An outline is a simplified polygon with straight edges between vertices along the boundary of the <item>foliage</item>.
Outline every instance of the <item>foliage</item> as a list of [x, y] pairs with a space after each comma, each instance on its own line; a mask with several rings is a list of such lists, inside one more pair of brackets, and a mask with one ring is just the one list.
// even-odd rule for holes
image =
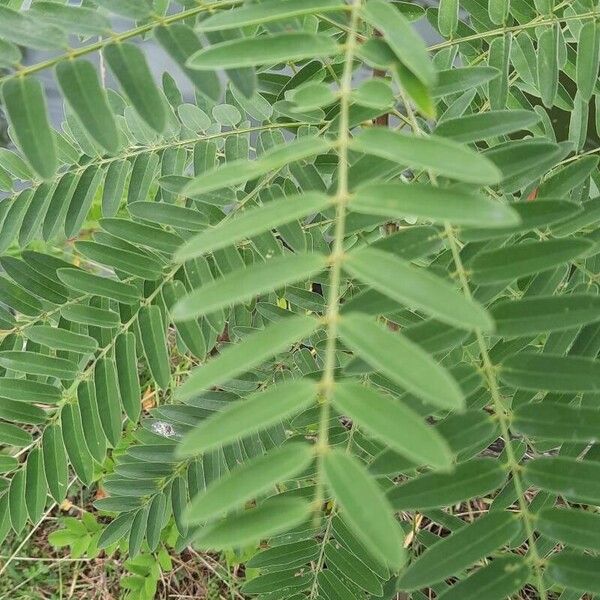
[[[106, 492], [94, 505], [110, 522], [65, 519], [50, 542], [69, 546], [74, 556], [119, 550], [127, 559], [126, 597], [152, 597], [168, 559], [163, 544], [225, 553], [248, 569], [243, 593], [265, 600], [413, 597], [500, 599], [523, 592], [540, 599], [600, 593], [598, 407], [600, 334], [598, 288], [598, 75], [600, 37], [597, 0], [442, 0], [435, 10], [393, 0], [233, 0], [197, 1], [92, 0], [75, 7], [63, 1], [0, 1], [1, 99], [15, 149], [0, 149], [0, 267], [0, 471], [0, 538], [39, 522], [77, 480]], [[194, 102], [185, 101], [171, 74], [155, 84], [145, 53], [145, 38], [154, 38], [196, 88]], [[60, 131], [50, 126], [41, 74], [52, 69], [66, 105]], [[427, 48], [413, 25], [425, 18], [446, 40]], [[25, 66], [19, 46], [49, 52], [46, 61]], [[112, 31], [113, 16], [130, 20], [131, 29]], [[119, 91], [106, 84], [109, 71]]]

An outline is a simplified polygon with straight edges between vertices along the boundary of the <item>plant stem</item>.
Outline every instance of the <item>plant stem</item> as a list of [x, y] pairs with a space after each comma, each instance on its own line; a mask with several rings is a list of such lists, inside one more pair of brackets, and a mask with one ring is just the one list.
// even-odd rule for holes
[[340, 84], [340, 108], [339, 129], [337, 145], [338, 159], [338, 172], [336, 198], [336, 211], [334, 237], [330, 259], [329, 292], [325, 318], [327, 339], [326, 344], [323, 373], [320, 383], [320, 399], [321, 405], [317, 445], [318, 461], [317, 479], [315, 497], [315, 514], [318, 516], [323, 501], [324, 491], [323, 463], [324, 457], [329, 448], [329, 430], [330, 406], [334, 385], [334, 373], [336, 365], [337, 324], [339, 316], [339, 308], [342, 266], [344, 255], [344, 247], [346, 208], [349, 199], [348, 178], [348, 151], [350, 138], [349, 125], [349, 114], [354, 55], [357, 42], [356, 38], [361, 0], [353, 0], [350, 15], [350, 29], [346, 42], [343, 74]]

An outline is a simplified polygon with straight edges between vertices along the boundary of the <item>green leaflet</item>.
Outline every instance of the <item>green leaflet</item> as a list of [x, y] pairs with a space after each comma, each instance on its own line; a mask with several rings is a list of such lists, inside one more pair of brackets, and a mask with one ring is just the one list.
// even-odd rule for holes
[[217, 74], [210, 71], [205, 72], [191, 69], [186, 66], [186, 62], [193, 54], [201, 49], [200, 41], [192, 29], [184, 24], [180, 23], [175, 23], [168, 26], [159, 26], [154, 31], [156, 39], [167, 52], [177, 63], [194, 85], [198, 91], [215, 101], [219, 101], [221, 94], [221, 86]]
[[[54, 137], [48, 121], [45, 96], [41, 83], [33, 77], [18, 77], [7, 80], [2, 87], [2, 98], [7, 117], [16, 137], [17, 142], [32, 168], [44, 179], [48, 179], [54, 176], [58, 165]], [[6, 9], [0, 8], [0, 13]]]
[[552, 239], [531, 244], [527, 243], [482, 252], [476, 255], [471, 264], [473, 282], [485, 284], [507, 281], [544, 271], [573, 260], [590, 249], [590, 242], [584, 239]]
[[442, 36], [447, 37], [453, 36], [458, 25], [459, 13], [459, 0], [440, 0], [438, 12], [438, 28]]
[[120, 322], [119, 318], [119, 314], [113, 311], [84, 305], [69, 305], [62, 307], [60, 313], [66, 320], [78, 323], [105, 328], [112, 328], [118, 326]]
[[487, 83], [500, 75], [498, 69], [488, 66], [478, 66], [474, 67], [464, 67], [439, 71], [437, 75], [437, 82], [432, 91], [432, 95], [436, 98], [447, 96], [465, 91]]
[[435, 135], [448, 138], [455, 141], [466, 143], [484, 140], [491, 137], [505, 135], [523, 129], [527, 129], [539, 122], [540, 118], [538, 114], [532, 111], [522, 110], [493, 110], [454, 118], [442, 121], [435, 129]]
[[83, 354], [91, 354], [97, 349], [98, 345], [97, 341], [87, 335], [76, 333], [62, 328], [40, 325], [27, 328], [25, 334], [28, 339], [51, 348]]
[[544, 402], [520, 406], [514, 413], [513, 425], [516, 430], [530, 436], [565, 442], [594, 442], [597, 438], [600, 425], [600, 416], [595, 409], [572, 406], [566, 406]]
[[499, 370], [500, 377], [505, 383], [518, 389], [539, 390], [558, 392], [594, 392], [600, 390], [600, 371], [598, 362], [588, 358], [576, 356], [562, 356], [543, 353], [522, 352], [509, 358], [503, 362]]
[[577, 548], [586, 549], [597, 551], [600, 547], [600, 515], [582, 509], [568, 508], [546, 508], [538, 513], [536, 520], [536, 529], [543, 535]]
[[[390, 253], [367, 247], [349, 253], [343, 264], [345, 270], [354, 276], [369, 284], [372, 288], [409, 307], [419, 309], [442, 321], [462, 328], [489, 330], [493, 330], [493, 322], [481, 305], [466, 297], [448, 282], [395, 256]], [[395, 275], [390, 278], [390, 272]]]
[[297, 139], [290, 143], [277, 145], [264, 153], [255, 161], [250, 161], [243, 159], [233, 161], [216, 167], [201, 174], [184, 186], [181, 193], [191, 197], [243, 183], [279, 169], [292, 162], [315, 156], [326, 152], [330, 149], [331, 145], [326, 139], [309, 136]]
[[261, 430], [301, 411], [315, 402], [317, 390], [316, 384], [307, 380], [301, 380], [284, 383], [269, 387], [266, 391], [259, 391], [244, 399], [234, 403], [227, 409], [216, 414], [195, 427], [184, 439], [178, 448], [179, 456], [188, 456], [198, 454]]
[[110, 153], [116, 153], [120, 145], [119, 135], [113, 114], [108, 104], [105, 90], [100, 84], [95, 68], [89, 61], [81, 59], [60, 62], [56, 68], [56, 75], [61, 90], [67, 101], [89, 134]]
[[44, 22], [54, 25], [65, 32], [83, 35], [102, 35], [109, 31], [111, 26], [109, 20], [103, 15], [90, 8], [79, 6], [69, 5], [65, 6], [48, 0], [42, 0], [33, 4], [29, 10], [29, 14]]
[[90, 380], [80, 382], [77, 388], [77, 402], [81, 416], [82, 424], [85, 423], [83, 431], [85, 442], [90, 454], [98, 463], [102, 463], [106, 455], [106, 438], [102, 426], [95, 394], [95, 386]]
[[510, 210], [520, 218], [520, 223], [513, 226], [505, 227], [469, 229], [464, 229], [461, 233], [461, 238], [465, 241], [476, 241], [500, 238], [506, 238], [517, 233], [546, 228], [556, 222], [560, 223], [581, 212], [579, 206], [572, 202], [543, 198], [532, 202], [520, 202], [510, 204]]
[[110, 163], [107, 169], [104, 183], [102, 201], [102, 216], [107, 217], [114, 216], [117, 212], [121, 203], [123, 196], [127, 177], [131, 169], [131, 163], [126, 160], [115, 161]]
[[340, 336], [345, 343], [372, 366], [407, 390], [426, 401], [443, 408], [460, 409], [464, 402], [462, 392], [450, 374], [418, 346], [401, 335], [387, 330], [368, 317], [356, 314], [350, 314], [341, 318], [338, 329]]
[[161, 203], [141, 201], [132, 203], [127, 206], [128, 212], [133, 216], [148, 221], [162, 224], [190, 231], [202, 231], [207, 227], [208, 223], [205, 215], [193, 209]]
[[102, 428], [107, 439], [114, 448], [120, 439], [122, 426], [121, 423], [121, 409], [115, 362], [107, 358], [102, 358], [97, 361], [94, 373], [95, 395]]
[[543, 30], [538, 39], [537, 63], [538, 81], [539, 92], [543, 103], [548, 108], [553, 106], [558, 91], [559, 75], [559, 39], [558, 32], [556, 27], [551, 27]]
[[243, 506], [246, 502], [265, 493], [274, 488], [275, 484], [285, 481], [304, 469], [311, 463], [315, 455], [309, 444], [291, 443], [241, 465], [222, 478], [215, 482], [194, 498], [185, 513], [186, 519], [190, 524], [200, 524], [225, 514], [232, 509]]
[[48, 404], [52, 404], [58, 402], [61, 397], [61, 391], [58, 387], [45, 383], [34, 381], [20, 379], [0, 378], [0, 397], [20, 401]]
[[89, 485], [93, 479], [94, 465], [92, 457], [86, 445], [83, 425], [81, 415], [78, 404], [74, 403], [64, 405], [61, 411], [61, 425], [63, 440], [68, 457], [71, 464], [78, 477], [84, 484]]
[[141, 335], [142, 345], [152, 376], [160, 388], [164, 390], [170, 386], [171, 378], [169, 356], [167, 350], [167, 344], [165, 326], [159, 306], [153, 305], [142, 307], [138, 315], [139, 330]]
[[506, 474], [501, 465], [495, 459], [487, 458], [478, 458], [473, 460], [458, 464], [451, 473], [437, 473], [433, 472], [421, 474], [391, 489], [388, 493], [388, 497], [395, 510], [428, 509], [449, 506], [476, 497], [481, 497], [488, 493], [501, 487], [506, 478]]
[[140, 116], [149, 126], [159, 133], [163, 131], [166, 125], [166, 112], [163, 100], [155, 84], [143, 53], [140, 48], [130, 43], [119, 43], [107, 46], [104, 50], [104, 57], [122, 88]]
[[30, 351], [0, 351], [0, 366], [19, 372], [35, 375], [54, 377], [67, 380], [75, 378], [79, 372], [79, 366], [70, 360], [43, 355]]
[[343, 516], [369, 550], [391, 567], [397, 568], [404, 563], [403, 533], [395, 519], [392, 508], [374, 479], [370, 478], [363, 466], [357, 459], [339, 450], [331, 450], [324, 456], [323, 465], [325, 480], [335, 500], [340, 505]]
[[445, 440], [416, 413], [396, 399], [381, 393], [374, 389], [356, 383], [344, 382], [336, 384], [333, 397], [336, 408], [344, 415], [350, 418], [387, 446], [404, 455], [414, 462], [440, 469], [450, 469], [453, 457]]
[[337, 43], [333, 38], [326, 35], [303, 33], [283, 33], [256, 37], [235, 39], [215, 44], [207, 48], [195, 52], [188, 60], [186, 64], [190, 69], [203, 70], [228, 69], [286, 62], [293, 62], [314, 57], [325, 57], [337, 54], [339, 50]]
[[42, 516], [46, 505], [47, 487], [44, 470], [43, 459], [43, 451], [39, 448], [35, 448], [29, 453], [27, 461], [25, 480], [25, 502], [29, 518], [33, 523], [37, 523]]
[[285, 350], [294, 343], [311, 334], [318, 327], [319, 323], [314, 317], [300, 315], [291, 316], [269, 325], [262, 330], [252, 333], [239, 343], [231, 345], [223, 350], [220, 354], [194, 370], [186, 381], [178, 387], [176, 393], [179, 398], [184, 399], [188, 398], [215, 385], [223, 383], [232, 378], [259, 365], [271, 357]]
[[517, 301], [504, 300], [491, 307], [490, 311], [496, 324], [496, 330], [498, 334], [506, 336], [521, 336], [549, 331], [558, 331], [572, 328], [594, 322], [600, 319], [600, 300], [598, 296], [583, 294], [571, 295], [523, 298]]
[[598, 77], [598, 72], [600, 64], [600, 32], [598, 28], [598, 24], [593, 20], [583, 23], [579, 32], [576, 71], [576, 79], [578, 91], [586, 102], [589, 102], [593, 94]]
[[243, 512], [236, 516], [201, 529], [194, 539], [194, 544], [201, 548], [216, 550], [225, 549], [250, 545], [275, 534], [294, 527], [307, 519], [310, 513], [310, 503], [298, 498], [276, 498], [262, 504], [257, 508]]
[[[30, 444], [32, 440], [32, 435], [17, 426], [10, 423], [0, 423], [0, 443], [18, 447], [24, 447]], [[9, 470], [11, 470], [18, 465], [15, 458], [11, 457], [6, 457], [12, 465]]]
[[[177, 332], [188, 350], [197, 357], [201, 358], [205, 357], [207, 350], [205, 337], [202, 331], [201, 322], [195, 318], [188, 321], [181, 321], [177, 323]], [[186, 294], [185, 286], [179, 281], [174, 280], [163, 287], [162, 293], [166, 308], [170, 312], [174, 304]]]
[[88, 258], [131, 275], [145, 279], [154, 280], [159, 277], [162, 269], [162, 264], [156, 259], [149, 256], [111, 246], [101, 243], [89, 241], [79, 241], [75, 243], [76, 249]]
[[[2, 454], [0, 457], [0, 473], [5, 473], [14, 471], [19, 465], [18, 461], [15, 457], [7, 455]], [[7, 438], [10, 440], [10, 437]]]
[[43, 461], [48, 488], [53, 499], [58, 503], [62, 502], [66, 495], [68, 487], [68, 468], [67, 459], [62, 437], [62, 431], [60, 425], [56, 424], [50, 424], [45, 429], [42, 438]]
[[548, 562], [547, 570], [547, 574], [550, 579], [560, 585], [570, 589], [588, 593], [600, 593], [600, 558], [568, 551], [564, 551], [551, 557]]
[[140, 292], [134, 285], [86, 272], [80, 269], [70, 268], [62, 268], [57, 271], [58, 278], [66, 285], [75, 290], [84, 294], [91, 294], [108, 298], [124, 304], [133, 304], [139, 300], [140, 296]]
[[55, 304], [61, 304], [66, 302], [68, 293], [65, 287], [58, 282], [37, 271], [28, 264], [21, 260], [8, 256], [0, 257], [0, 264], [6, 273], [19, 285], [25, 290], [34, 294], [39, 298]]
[[492, 185], [499, 182], [501, 178], [500, 172], [488, 159], [465, 146], [444, 138], [434, 136], [418, 137], [396, 132], [380, 127], [365, 130], [352, 140], [351, 149], [396, 162], [407, 167], [430, 170], [437, 174], [469, 183]]
[[103, 176], [103, 170], [94, 165], [90, 165], [83, 173], [79, 179], [69, 203], [64, 220], [64, 229], [66, 237], [76, 236], [88, 215], [97, 191], [99, 189]]
[[171, 254], [180, 246], [183, 240], [177, 235], [154, 226], [133, 222], [127, 219], [117, 218], [102, 218], [99, 222], [102, 228], [111, 234], [128, 242]]
[[8, 493], [9, 501], [9, 507], [10, 519], [13, 530], [17, 533], [21, 532], [25, 526], [28, 517], [27, 508], [25, 500], [26, 488], [26, 473], [25, 469], [20, 469], [15, 473], [11, 479]]
[[209, 314], [217, 310], [252, 299], [253, 297], [308, 278], [322, 271], [326, 266], [326, 257], [315, 253], [307, 254], [289, 254], [271, 258], [264, 262], [254, 264], [238, 270], [233, 271], [222, 277], [213, 281], [190, 293], [178, 302], [173, 309], [173, 316], [175, 320], [184, 320]]
[[565, 457], [544, 457], [535, 459], [527, 463], [523, 472], [525, 481], [529, 484], [550, 492], [558, 494], [573, 502], [597, 505], [600, 500], [600, 464], [595, 461], [578, 461], [574, 459]]
[[36, 19], [25, 13], [13, 9], [3, 4], [0, 8], [0, 38], [15, 43], [15, 44], [42, 50], [54, 50], [58, 48], [65, 48], [66, 44], [66, 39], [61, 30], [53, 25], [41, 23]]
[[233, 11], [227, 11], [217, 12], [199, 23], [198, 31], [214, 31], [263, 24], [275, 21], [287, 19], [317, 12], [322, 13], [344, 9], [344, 4], [339, 0], [304, 0], [300, 5], [294, 0], [279, 0], [275, 2], [267, 2], [260, 5], [249, 5], [240, 7]]
[[150, 550], [154, 551], [157, 547], [160, 541], [160, 535], [162, 531], [166, 509], [166, 497], [164, 493], [160, 493], [155, 495], [150, 504], [149, 507], [146, 531], [147, 542]]
[[519, 532], [519, 525], [515, 516], [509, 512], [499, 512], [489, 514], [478, 519], [470, 525], [463, 527], [430, 547], [405, 569], [398, 582], [398, 588], [404, 590], [414, 590], [428, 586], [461, 571], [480, 559], [488, 555], [510, 541]]
[[466, 578], [461, 580], [438, 596], [440, 600], [477, 600], [484, 597], [488, 600], [501, 600], [515, 594], [530, 580], [530, 567], [523, 557], [517, 556], [505, 556], [495, 558], [486, 566], [482, 567]]
[[255, 235], [314, 213], [318, 213], [327, 208], [331, 204], [331, 200], [328, 196], [312, 192], [302, 195], [286, 197], [260, 208], [250, 209], [234, 219], [224, 222], [211, 229], [206, 230], [189, 240], [175, 255], [176, 260], [183, 261], [226, 247], [244, 238], [250, 238]]
[[137, 423], [141, 410], [141, 393], [138, 374], [136, 350], [136, 339], [134, 334], [130, 332], [124, 332], [117, 337], [115, 343], [115, 360], [121, 401], [126, 414], [133, 423]]
[[436, 81], [436, 74], [433, 66], [429, 59], [427, 49], [423, 40], [415, 31], [401, 13], [392, 5], [382, 0], [369, 0], [364, 6], [362, 11], [365, 18], [371, 25], [381, 32], [385, 40], [394, 52], [400, 62], [404, 65], [427, 86], [432, 87]]

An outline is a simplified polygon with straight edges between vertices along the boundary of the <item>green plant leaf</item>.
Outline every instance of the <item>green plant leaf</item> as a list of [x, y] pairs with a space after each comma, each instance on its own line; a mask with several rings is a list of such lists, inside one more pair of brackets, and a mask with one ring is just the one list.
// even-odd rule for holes
[[56, 75], [61, 90], [67, 101], [89, 134], [110, 153], [116, 153], [120, 145], [120, 140], [113, 114], [109, 107], [105, 92], [100, 83], [95, 68], [88, 60], [77, 59], [59, 63], [56, 68]]
[[268, 23], [275, 21], [288, 19], [309, 14], [343, 10], [345, 5], [339, 0], [306, 0], [300, 5], [293, 0], [281, 0], [277, 2], [268, 2], [263, 5], [250, 5], [241, 7], [233, 11], [225, 11], [216, 13], [199, 23], [199, 31], [215, 31]]
[[389, 565], [396, 568], [405, 562], [402, 531], [395, 519], [391, 507], [375, 481], [369, 477], [365, 469], [357, 459], [337, 450], [327, 452], [323, 460], [323, 467], [326, 482], [335, 500], [340, 505], [345, 518], [368, 549]]
[[171, 380], [171, 374], [169, 358], [167, 351], [167, 343], [165, 326], [160, 308], [155, 305], [152, 305], [141, 308], [138, 317], [139, 328], [143, 349], [153, 378], [161, 389], [165, 390], [170, 386]]
[[383, 443], [415, 462], [441, 469], [449, 469], [452, 463], [452, 454], [444, 439], [432, 428], [425, 423], [421, 417], [399, 401], [374, 389], [357, 383], [345, 382], [336, 384], [333, 398], [335, 406], [341, 413], [355, 421]]
[[330, 149], [331, 145], [327, 140], [311, 136], [304, 138], [297, 139], [290, 143], [277, 145], [267, 151], [254, 161], [242, 160], [236, 160], [216, 167], [201, 174], [183, 187], [182, 193], [191, 197], [247, 182], [273, 171], [280, 169], [290, 163], [323, 153]]
[[42, 438], [43, 462], [48, 488], [53, 499], [58, 503], [62, 502], [66, 495], [68, 487], [68, 468], [66, 452], [63, 443], [61, 426], [57, 424], [52, 424], [45, 428]]
[[437, 174], [461, 181], [471, 183], [491, 185], [499, 182], [501, 178], [500, 172], [489, 160], [465, 146], [444, 138], [434, 136], [418, 137], [396, 132], [380, 127], [376, 127], [364, 131], [352, 141], [352, 149], [361, 152], [396, 162], [406, 167], [429, 170]]
[[278, 498], [264, 503], [258, 507], [201, 529], [194, 539], [194, 544], [204, 549], [220, 550], [243, 546], [248, 546], [303, 522], [310, 515], [310, 504], [300, 498]]
[[257, 37], [235, 39], [219, 43], [198, 51], [191, 56], [186, 63], [189, 68], [199, 70], [229, 69], [259, 65], [292, 62], [317, 56], [324, 57], [338, 54], [338, 46], [333, 38], [322, 34], [294, 33], [290, 32]]
[[368, 317], [356, 314], [351, 314], [341, 318], [338, 329], [342, 340], [377, 370], [381, 372], [407, 390], [426, 401], [443, 408], [460, 409], [464, 402], [462, 393], [457, 384], [446, 370], [440, 366], [418, 346], [401, 335], [385, 329]]
[[33, 77], [18, 77], [9, 80], [2, 85], [2, 98], [7, 117], [15, 135], [16, 140], [32, 168], [45, 180], [53, 177], [58, 167], [54, 137], [48, 121], [45, 96], [41, 83]]
[[589, 593], [596, 593], [600, 592], [600, 580], [599, 571], [600, 561], [597, 557], [566, 551], [564, 551], [549, 558], [547, 569], [548, 577], [553, 581], [560, 585], [572, 590]]
[[530, 352], [522, 352], [509, 358], [502, 363], [499, 372], [500, 378], [507, 384], [519, 389], [538, 390], [544, 390], [558, 392], [594, 392], [600, 388], [600, 372], [597, 361], [588, 358], [576, 356], [563, 356], [547, 354], [538, 354]]
[[219, 517], [274, 488], [275, 484], [283, 482], [304, 469], [313, 461], [314, 454], [309, 444], [290, 443], [237, 467], [226, 476], [215, 482], [193, 499], [186, 512], [186, 521], [191, 524], [199, 524]]
[[299, 380], [280, 384], [272, 387], [265, 391], [256, 392], [242, 401], [236, 402], [225, 410], [204, 421], [185, 437], [178, 449], [181, 456], [188, 456], [201, 453], [269, 427], [313, 404], [316, 400], [317, 389], [315, 384], [307, 380]]
[[506, 478], [506, 474], [496, 460], [488, 458], [477, 458], [457, 465], [451, 473], [424, 473], [402, 484], [391, 489], [388, 493], [389, 499], [395, 510], [428, 509], [452, 505], [475, 497], [482, 496], [501, 487]]
[[191, 397], [201, 391], [224, 382], [247, 370], [259, 365], [271, 357], [285, 350], [291, 345], [312, 333], [319, 325], [318, 321], [311, 316], [295, 315], [269, 325], [262, 330], [253, 333], [239, 343], [225, 348], [219, 355], [193, 371], [187, 380], [177, 390], [177, 396], [183, 399]]
[[600, 297], [584, 294], [574, 294], [572, 295], [524, 298], [517, 301], [502, 301], [494, 305], [490, 310], [496, 324], [496, 330], [500, 335], [509, 336], [521, 336], [551, 331], [558, 331], [572, 328], [594, 322], [600, 318]]
[[583, 239], [554, 239], [531, 244], [527, 243], [481, 252], [473, 260], [471, 264], [473, 281], [478, 283], [485, 284], [507, 281], [544, 271], [573, 260], [590, 249], [590, 243]]
[[79, 371], [78, 365], [70, 360], [54, 357], [41, 355], [31, 351], [2, 351], [0, 354], [0, 366], [19, 372], [35, 375], [54, 377], [67, 380], [75, 378]]
[[598, 514], [579, 509], [563, 508], [545, 508], [538, 513], [536, 520], [536, 528], [541, 534], [574, 547], [584, 549], [589, 549], [597, 551], [600, 546], [600, 518]]
[[542, 457], [528, 462], [523, 472], [525, 481], [530, 484], [540, 488], [563, 496], [571, 501], [593, 504], [598, 504], [600, 497], [600, 481], [597, 477], [600, 472], [600, 465], [595, 461], [579, 461], [565, 457]]
[[179, 301], [173, 309], [173, 316], [175, 320], [184, 320], [209, 314], [217, 310], [236, 304], [250, 300], [256, 296], [298, 281], [307, 279], [323, 270], [326, 266], [326, 257], [315, 253], [291, 254], [270, 258], [266, 261], [234, 271], [195, 290]]
[[515, 411], [513, 423], [514, 428], [528, 436], [565, 442], [594, 442], [597, 438], [597, 432], [600, 425], [600, 416], [595, 409], [572, 406], [566, 406], [545, 402], [522, 405]]
[[505, 135], [523, 129], [527, 129], [539, 122], [540, 118], [538, 114], [532, 111], [522, 110], [496, 110], [443, 120], [435, 129], [435, 135], [465, 143], [474, 142], [497, 136]]
[[466, 578], [461, 580], [445, 591], [439, 596], [440, 600], [473, 600], [481, 598], [484, 593], [486, 600], [501, 600], [515, 594], [528, 582], [530, 575], [530, 567], [523, 557], [513, 556], [504, 556], [493, 559], [487, 566], [482, 567]]
[[441, 540], [429, 548], [405, 569], [398, 582], [398, 588], [404, 590], [414, 590], [425, 587], [442, 580], [453, 574], [461, 571], [510, 541], [519, 531], [519, 523], [511, 512], [498, 512], [489, 514], [478, 519], [469, 525], [461, 528], [449, 536]]
[[226, 222], [222, 222], [214, 228], [206, 230], [189, 240], [176, 254], [175, 258], [180, 261], [184, 261], [194, 257], [226, 247], [241, 239], [248, 238], [314, 213], [318, 213], [330, 206], [331, 202], [330, 197], [313, 192], [307, 194], [289, 197], [266, 206], [249, 210], [238, 217]]
[[154, 82], [143, 52], [136, 46], [130, 43], [119, 43], [106, 46], [104, 50], [104, 56], [111, 70], [139, 115], [151, 128], [160, 133], [164, 130], [166, 123], [166, 112], [164, 103]]
[[[398, 302], [423, 311], [440, 320], [461, 328], [489, 330], [494, 328], [492, 320], [483, 307], [474, 301], [467, 298], [452, 285], [423, 269], [418, 268], [390, 253], [367, 247], [350, 252], [344, 263], [344, 269], [373, 288]], [[390, 273], [396, 274], [393, 278], [388, 277]]]

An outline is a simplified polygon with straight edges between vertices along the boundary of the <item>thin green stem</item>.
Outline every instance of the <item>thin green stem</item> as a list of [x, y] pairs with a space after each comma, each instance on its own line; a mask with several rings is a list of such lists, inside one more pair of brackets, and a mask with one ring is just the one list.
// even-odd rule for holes
[[[490, 358], [486, 342], [481, 330], [475, 330], [476, 337], [482, 361], [482, 369], [485, 376], [492, 399], [494, 412], [498, 421], [502, 437], [505, 441], [507, 464], [512, 476], [519, 507], [519, 512], [528, 540], [530, 555], [533, 563], [540, 600], [547, 600], [547, 593], [540, 565], [542, 561], [537, 546], [535, 532], [532, 522], [528, 504], [524, 495], [525, 490], [520, 473], [520, 466], [511, 443], [509, 421], [501, 396], [494, 366]], [[460, 254], [457, 240], [450, 225], [446, 223], [445, 228], [446, 235], [449, 242], [460, 283], [466, 297], [472, 300], [472, 294]]]
[[[540, 595], [540, 600], [547, 600], [547, 594], [540, 565], [542, 561], [537, 548], [534, 528], [531, 522], [529, 507], [524, 495], [524, 489], [520, 474], [520, 466], [516, 457], [511, 443], [509, 423], [501, 397], [494, 367], [490, 358], [485, 338], [478, 328], [475, 332], [482, 363], [482, 369], [489, 388], [493, 403], [493, 409], [499, 424], [501, 435], [505, 442], [507, 465], [513, 479], [519, 507], [519, 514], [524, 526], [528, 541], [530, 554], [534, 567], [537, 588]], [[463, 293], [469, 300], [474, 300], [460, 254], [459, 244], [449, 223], [445, 223], [445, 233], [449, 243], [459, 280]], [[407, 113], [415, 134], [421, 136], [423, 132], [413, 111], [408, 98], [401, 91]], [[428, 173], [433, 186], [437, 185], [437, 180], [434, 173]]]
[[356, 33], [358, 26], [361, 0], [353, 0], [350, 16], [350, 28], [345, 47], [344, 67], [339, 91], [340, 99], [339, 130], [337, 145], [338, 161], [338, 172], [336, 198], [336, 211], [334, 237], [330, 259], [329, 290], [325, 319], [327, 337], [323, 372], [320, 384], [320, 399], [321, 405], [317, 443], [318, 461], [317, 479], [315, 497], [315, 511], [318, 516], [323, 501], [324, 491], [323, 463], [325, 455], [329, 448], [329, 431], [330, 407], [334, 384], [334, 373], [336, 365], [337, 330], [339, 311], [342, 265], [344, 254], [344, 245], [346, 214], [346, 206], [349, 198], [348, 177], [348, 155], [350, 138], [349, 121], [350, 98], [352, 91], [352, 80], [354, 56], [357, 44]]

